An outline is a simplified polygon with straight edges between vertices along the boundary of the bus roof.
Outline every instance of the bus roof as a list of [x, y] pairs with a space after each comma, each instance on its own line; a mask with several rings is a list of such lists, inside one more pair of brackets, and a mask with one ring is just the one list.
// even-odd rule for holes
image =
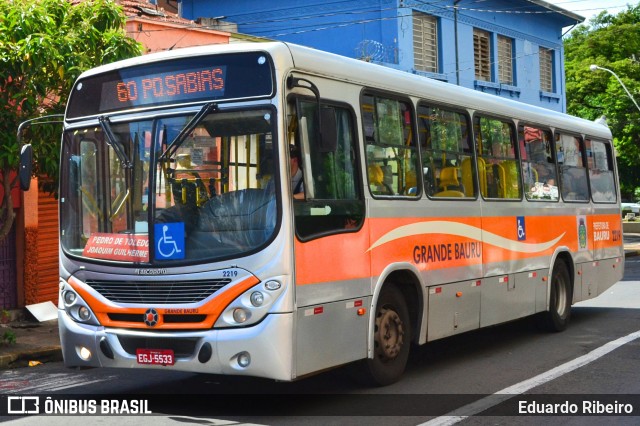
[[446, 104], [453, 104], [462, 107], [520, 119], [529, 122], [587, 134], [604, 138], [611, 139], [611, 132], [607, 126], [563, 113], [463, 87], [429, 78], [325, 52], [321, 52], [302, 46], [289, 44], [296, 69], [321, 74], [370, 87], [402, 93]]
[[513, 117], [532, 123], [586, 134], [596, 137], [611, 139], [611, 133], [607, 126], [559, 112], [547, 109], [425, 77], [303, 46], [284, 42], [266, 42], [262, 43], [239, 43], [210, 45], [184, 48], [127, 59], [98, 67], [84, 72], [79, 79], [109, 71], [166, 60], [221, 53], [231, 53], [247, 51], [265, 51], [272, 55], [277, 66], [279, 62], [277, 58], [285, 55], [290, 56], [296, 70], [303, 71], [368, 87], [391, 91], [446, 104], [452, 104], [473, 110], [486, 111], [507, 117]]

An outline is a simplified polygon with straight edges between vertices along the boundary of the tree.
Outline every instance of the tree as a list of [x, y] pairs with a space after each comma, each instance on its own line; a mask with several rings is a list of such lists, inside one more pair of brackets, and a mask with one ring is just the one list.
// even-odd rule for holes
[[640, 113], [615, 77], [606, 71], [591, 72], [589, 68], [592, 63], [609, 69], [617, 74], [634, 97], [635, 101], [640, 103], [640, 5], [632, 6], [616, 15], [610, 15], [606, 11], [591, 20], [588, 25], [579, 25], [565, 40], [565, 60], [567, 107], [569, 113], [585, 118], [593, 120], [605, 115], [614, 137], [614, 143], [616, 147], [621, 189], [623, 198], [636, 198], [635, 191], [640, 185]]
[[[5, 238], [12, 226], [14, 217], [11, 189], [18, 185], [13, 172], [17, 171], [19, 149], [16, 132], [21, 121], [45, 115], [63, 112], [72, 85], [81, 72], [92, 67], [141, 54], [141, 48], [139, 44], [126, 36], [124, 29], [125, 17], [120, 7], [110, 0], [95, 0], [80, 2], [73, 6], [69, 0], [5, 0], [0, 3], [0, 182], [4, 193], [0, 206], [0, 241]], [[27, 135], [34, 148], [34, 175], [48, 177], [43, 183], [51, 193], [57, 187], [60, 144], [60, 129], [53, 126], [33, 126]]]

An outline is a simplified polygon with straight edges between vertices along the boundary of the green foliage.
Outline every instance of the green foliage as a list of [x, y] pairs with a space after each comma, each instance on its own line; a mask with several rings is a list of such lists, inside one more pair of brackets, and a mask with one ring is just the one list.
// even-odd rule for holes
[[[140, 54], [141, 48], [139, 44], [126, 36], [124, 26], [126, 19], [120, 7], [110, 0], [92, 0], [73, 5], [67, 0], [5, 0], [0, 3], [0, 179], [8, 179], [11, 171], [17, 169], [19, 148], [16, 134], [19, 123], [25, 120], [49, 114], [63, 112], [72, 85], [81, 72], [93, 67]], [[61, 128], [53, 126], [38, 126], [30, 129], [24, 136], [34, 147], [34, 171], [36, 175], [49, 177], [50, 189], [57, 187]], [[13, 218], [6, 191], [0, 217], [3, 230]], [[0, 229], [0, 240], [6, 234]], [[14, 179], [9, 186], [17, 185]]]
[[15, 332], [11, 330], [6, 330], [0, 340], [0, 346], [7, 344], [15, 344], [17, 340]]
[[617, 74], [634, 97], [637, 103], [640, 103], [640, 5], [628, 6], [626, 10], [614, 15], [603, 12], [587, 24], [578, 27], [565, 39], [567, 108], [569, 113], [588, 119], [594, 120], [605, 114], [614, 137], [617, 154], [621, 188], [624, 198], [634, 198], [634, 192], [640, 185], [640, 113], [616, 78], [609, 72], [600, 70], [592, 72], [589, 68], [592, 63], [611, 70]]

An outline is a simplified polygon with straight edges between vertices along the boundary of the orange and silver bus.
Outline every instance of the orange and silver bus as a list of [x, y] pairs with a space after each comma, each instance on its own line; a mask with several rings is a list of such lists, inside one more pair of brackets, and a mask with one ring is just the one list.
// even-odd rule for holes
[[[533, 315], [545, 328], [561, 332], [568, 324], [572, 304], [598, 296], [622, 277], [624, 262], [619, 191], [612, 136], [607, 126], [407, 73], [290, 44], [277, 42], [189, 48], [126, 60], [87, 71], [76, 80], [65, 113], [61, 152], [59, 325], [65, 365], [169, 370], [252, 376], [291, 381], [326, 369], [351, 363], [371, 382], [382, 385], [399, 380], [412, 346]], [[299, 163], [303, 179], [303, 199], [294, 199], [291, 170]]]

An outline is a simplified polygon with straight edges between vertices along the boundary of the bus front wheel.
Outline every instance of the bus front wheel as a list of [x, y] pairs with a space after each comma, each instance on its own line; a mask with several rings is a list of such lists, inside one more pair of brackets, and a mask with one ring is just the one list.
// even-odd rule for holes
[[411, 341], [410, 318], [406, 303], [402, 294], [397, 288], [391, 285], [387, 285], [382, 290], [375, 309], [374, 346], [373, 358], [365, 360], [364, 371], [365, 379], [368, 383], [378, 386], [385, 386], [398, 381], [403, 373], [407, 363]]
[[554, 267], [551, 279], [550, 288], [549, 310], [543, 313], [540, 318], [540, 322], [545, 330], [557, 332], [565, 330], [569, 322], [571, 312], [572, 292], [572, 286], [567, 265], [563, 262], [558, 262]]

